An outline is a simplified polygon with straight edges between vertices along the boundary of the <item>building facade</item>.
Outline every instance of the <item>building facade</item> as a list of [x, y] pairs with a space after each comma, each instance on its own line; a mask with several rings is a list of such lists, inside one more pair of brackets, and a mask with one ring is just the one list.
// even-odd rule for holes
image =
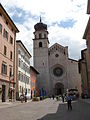
[[[34, 28], [35, 29], [33, 43], [33, 59], [34, 67], [38, 70], [40, 74], [38, 76], [38, 86], [41, 91], [42, 89], [46, 91], [47, 95], [53, 94], [57, 95], [62, 94], [68, 90], [66, 89], [76, 88], [81, 91], [80, 87], [81, 83], [80, 73], [79, 75], [78, 70], [78, 61], [72, 60], [71, 61], [68, 57], [68, 47], [61, 46], [60, 44], [56, 43], [50, 47], [49, 46], [49, 41], [48, 36], [47, 25], [41, 22], [41, 18], [40, 21], [40, 22], [35, 25]], [[73, 61], [73, 64], [70, 62]], [[71, 83], [72, 81], [72, 85]]]
[[82, 92], [81, 87], [81, 74], [79, 72], [78, 66], [79, 62], [77, 60], [71, 59], [69, 57], [68, 62], [68, 88], [71, 89], [77, 89], [79, 92], [80, 97]]
[[15, 25], [5, 10], [1, 4], [0, 5], [0, 101], [4, 102], [10, 98], [10, 99], [14, 99], [15, 97], [15, 86], [16, 82], [15, 73], [16, 75], [15, 70], [16, 63], [15, 58], [16, 42], [16, 33], [20, 31], [18, 29]]
[[87, 9], [87, 14], [90, 14], [90, 0], [88, 0]]
[[[90, 98], [90, 16], [89, 19], [84, 33], [83, 38], [84, 39], [86, 39], [87, 51], [87, 67], [88, 81], [88, 94]], [[87, 13], [88, 14], [90, 14], [90, 0], [88, 0]]]
[[79, 61], [79, 71], [81, 75], [81, 81], [82, 95], [83, 95], [87, 94], [88, 96], [88, 75], [87, 72], [88, 74], [87, 70], [88, 72], [87, 66], [88, 68], [87, 63], [87, 59], [88, 61], [87, 56], [87, 49], [85, 49], [81, 51], [81, 59]]
[[40, 73], [32, 66], [30, 66], [30, 72], [31, 86], [31, 98], [34, 96], [38, 96], [38, 84], [37, 75]]
[[31, 87], [30, 72], [30, 61], [31, 55], [30, 54], [23, 44], [19, 39], [17, 42], [16, 40], [16, 65], [17, 63], [16, 70], [16, 98], [17, 100], [20, 99], [21, 94], [22, 95], [27, 96], [28, 99], [30, 99], [31, 93]]

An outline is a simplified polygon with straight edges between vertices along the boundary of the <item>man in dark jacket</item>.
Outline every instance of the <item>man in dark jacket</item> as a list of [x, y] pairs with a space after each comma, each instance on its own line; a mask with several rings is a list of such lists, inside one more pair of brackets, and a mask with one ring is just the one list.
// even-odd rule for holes
[[72, 100], [72, 96], [68, 94], [66, 98], [67, 99], [68, 111], [69, 109], [72, 110], [72, 106], [71, 102]]

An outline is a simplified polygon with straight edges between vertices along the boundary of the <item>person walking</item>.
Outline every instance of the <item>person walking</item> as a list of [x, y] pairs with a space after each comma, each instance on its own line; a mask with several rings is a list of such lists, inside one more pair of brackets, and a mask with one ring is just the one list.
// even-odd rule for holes
[[67, 100], [67, 102], [68, 110], [72, 110], [72, 106], [71, 101], [72, 101], [72, 97], [69, 93], [66, 98]]
[[54, 101], [54, 93], [52, 96], [52, 97]]
[[24, 98], [25, 102], [27, 102], [27, 98], [26, 94]]
[[64, 102], [64, 95], [62, 93], [61, 98], [62, 96], [62, 102]]
[[21, 101], [21, 103], [23, 103], [24, 97], [23, 93], [20, 97]]

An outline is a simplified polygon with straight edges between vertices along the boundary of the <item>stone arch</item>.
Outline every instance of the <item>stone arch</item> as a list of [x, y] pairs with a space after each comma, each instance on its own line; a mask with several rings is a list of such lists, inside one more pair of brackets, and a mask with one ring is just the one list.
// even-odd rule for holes
[[39, 42], [39, 47], [42, 47], [42, 42]]
[[64, 85], [62, 83], [58, 82], [55, 84], [55, 95], [62, 95], [64, 92]]

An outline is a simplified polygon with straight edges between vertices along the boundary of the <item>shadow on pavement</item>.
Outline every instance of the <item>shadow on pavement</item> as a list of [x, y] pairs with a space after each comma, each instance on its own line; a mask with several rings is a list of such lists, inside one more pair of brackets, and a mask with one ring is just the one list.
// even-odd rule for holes
[[[78, 102], [74, 102], [73, 104], [72, 102], [72, 110], [69, 110], [68, 112], [67, 105], [68, 104], [59, 104], [58, 108], [56, 113], [48, 114], [45, 116], [39, 119], [36, 120], [90, 120], [90, 115], [88, 115], [87, 110], [87, 106], [88, 108], [88, 113], [90, 110], [90, 106], [86, 105], [83, 103]], [[85, 108], [84, 110], [82, 109]], [[86, 114], [85, 112], [86, 110]]]

